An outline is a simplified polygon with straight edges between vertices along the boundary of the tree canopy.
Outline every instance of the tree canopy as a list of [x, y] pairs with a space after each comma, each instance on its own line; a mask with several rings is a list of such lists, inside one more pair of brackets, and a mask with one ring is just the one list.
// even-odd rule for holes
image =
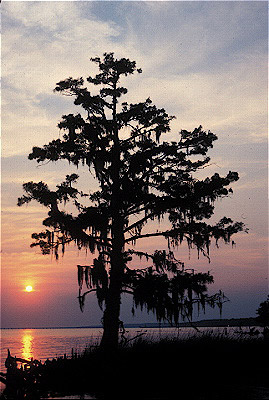
[[256, 318], [259, 323], [263, 326], [269, 326], [269, 294], [267, 298], [265, 301], [261, 302], [257, 310], [257, 316]]
[[[48, 208], [48, 216], [43, 222], [46, 230], [32, 235], [35, 241], [31, 246], [39, 246], [44, 254], [53, 252], [58, 259], [59, 249], [64, 253], [67, 243], [74, 242], [80, 250], [84, 248], [97, 255], [92, 264], [85, 266], [78, 265], [79, 301], [82, 310], [86, 294], [95, 290], [100, 307], [105, 303], [104, 318], [104, 342], [115, 343], [119, 327], [120, 297], [123, 292], [133, 294], [133, 313], [137, 306], [153, 312], [159, 321], [164, 319], [176, 324], [180, 317], [191, 318], [194, 306], [221, 306], [226, 297], [221, 292], [209, 297], [206, 287], [214, 281], [210, 272], [198, 273], [185, 267], [184, 263], [175, 259], [173, 249], [184, 241], [207, 257], [212, 240], [230, 242], [232, 235], [244, 229], [243, 224], [224, 217], [217, 224], [210, 224], [209, 219], [214, 214], [215, 200], [232, 194], [231, 184], [239, 179], [238, 173], [230, 171], [224, 178], [217, 173], [204, 179], [195, 178], [195, 173], [209, 165], [210, 159], [207, 153], [217, 139], [215, 134], [199, 126], [192, 131], [182, 130], [178, 133], [178, 139], [174, 141], [162, 140], [170, 131], [170, 123], [174, 117], [167, 114], [165, 110], [154, 105], [150, 98], [138, 103], [121, 102], [121, 97], [127, 93], [127, 88], [121, 86], [121, 78], [142, 70], [136, 67], [136, 63], [125, 58], [116, 59], [113, 53], [105, 53], [102, 59], [98, 57], [90, 59], [99, 67], [99, 73], [93, 77], [74, 79], [70, 77], [57, 83], [55, 92], [74, 98], [74, 104], [82, 108], [81, 113], [64, 115], [58, 125], [62, 132], [62, 136], [41, 147], [34, 147], [28, 158], [37, 162], [66, 160], [75, 166], [83, 165], [94, 173], [99, 189], [90, 193], [79, 191], [76, 187], [78, 174], [67, 175], [65, 180], [53, 191], [43, 182], [29, 182], [22, 185], [25, 193], [18, 201], [18, 206], [35, 200]], [[135, 245], [139, 240], [161, 237], [167, 239], [167, 250], [158, 249], [152, 254], [135, 250]], [[136, 256], [146, 259], [151, 265], [142, 269], [131, 268], [127, 264]], [[61, 206], [69, 201], [76, 207], [77, 213], [66, 213]], [[149, 231], [144, 229], [149, 221], [158, 221], [160, 226]], [[91, 94], [87, 84], [100, 87], [98, 94]], [[87, 291], [82, 293], [84, 283]]]

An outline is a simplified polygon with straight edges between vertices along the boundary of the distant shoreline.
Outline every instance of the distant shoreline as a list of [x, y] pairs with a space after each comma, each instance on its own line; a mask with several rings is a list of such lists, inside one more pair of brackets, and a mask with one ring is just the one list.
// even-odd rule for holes
[[[198, 321], [188, 322], [183, 322], [178, 324], [178, 327], [193, 327], [191, 326], [200, 327], [236, 327], [260, 326], [257, 321], [255, 317], [251, 317], [247, 318], [242, 318], [220, 319], [202, 320]], [[9, 327], [1, 328], [1, 330], [5, 330], [36, 329], [91, 329], [102, 329], [102, 325], [93, 325], [91, 326], [83, 326], [61, 327], [21, 327], [11, 328]], [[150, 323], [138, 323], [134, 324], [124, 324], [125, 328], [174, 328], [177, 326], [172, 326], [168, 324]]]

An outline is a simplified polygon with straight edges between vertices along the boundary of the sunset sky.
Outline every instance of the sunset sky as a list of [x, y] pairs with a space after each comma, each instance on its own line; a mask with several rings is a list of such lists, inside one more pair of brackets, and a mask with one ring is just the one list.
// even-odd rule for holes
[[[79, 312], [76, 264], [90, 264], [93, 256], [69, 247], [64, 257], [57, 262], [51, 256], [42, 256], [38, 248], [30, 248], [31, 234], [42, 230], [42, 221], [46, 216], [46, 209], [34, 202], [20, 208], [16, 205], [18, 197], [22, 195], [22, 182], [42, 180], [52, 187], [64, 180], [66, 173], [75, 172], [81, 176], [81, 188], [93, 190], [93, 179], [86, 169], [72, 167], [65, 163], [40, 165], [26, 159], [33, 146], [41, 146], [60, 136], [57, 125], [63, 114], [82, 112], [69, 98], [53, 93], [55, 83], [68, 77], [86, 77], [97, 72], [90, 58], [114, 51], [116, 58], [125, 57], [136, 61], [143, 74], [137, 74], [123, 80], [129, 90], [126, 99], [132, 102], [143, 101], [149, 96], [158, 107], [164, 107], [169, 114], [177, 117], [171, 124], [171, 133], [164, 136], [164, 140], [176, 140], [180, 129], [191, 130], [200, 125], [216, 133], [219, 139], [210, 153], [211, 165], [203, 174], [211, 175], [216, 172], [223, 176], [231, 170], [239, 172], [240, 180], [233, 185], [234, 195], [216, 203], [216, 221], [224, 216], [244, 222], [249, 229], [249, 234], [241, 233], [235, 237], [236, 248], [222, 244], [218, 250], [212, 246], [210, 264], [194, 250], [190, 254], [184, 245], [176, 251], [178, 258], [199, 271], [212, 271], [216, 283], [209, 289], [212, 293], [222, 289], [230, 300], [224, 307], [223, 318], [254, 316], [260, 302], [266, 299], [268, 290], [267, 128], [267, 67], [268, 61], [267, 2], [220, 2], [192, 1], [188, 2], [78, 1], [21, 1], [3, 1], [2, 6], [2, 286], [2, 327], [82, 326], [100, 324], [101, 314], [94, 296], [87, 299], [84, 313]], [[138, 312], [134, 319], [131, 314], [131, 301], [124, 299], [122, 307], [122, 318], [125, 323], [154, 321], [153, 316]], [[152, 250], [166, 248], [166, 242], [159, 239], [137, 242], [137, 249]], [[204, 315], [194, 315], [194, 319], [219, 318], [218, 310], [209, 311]], [[26, 286], [32, 286], [32, 291], [25, 291]]]

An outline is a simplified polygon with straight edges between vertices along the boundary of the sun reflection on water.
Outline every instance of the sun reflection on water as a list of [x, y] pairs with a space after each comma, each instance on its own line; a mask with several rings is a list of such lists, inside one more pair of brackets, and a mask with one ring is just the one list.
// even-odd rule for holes
[[31, 331], [28, 330], [24, 332], [22, 338], [22, 358], [27, 359], [31, 359], [33, 356], [33, 336]]

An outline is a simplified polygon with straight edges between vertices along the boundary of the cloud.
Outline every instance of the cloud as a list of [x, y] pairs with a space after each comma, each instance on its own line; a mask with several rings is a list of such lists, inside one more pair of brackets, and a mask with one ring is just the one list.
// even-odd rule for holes
[[[73, 2], [12, 2], [3, 4], [2, 72], [3, 76], [3, 122], [2, 126], [3, 136], [3, 154], [8, 155], [22, 154], [30, 151], [32, 145], [40, 145], [58, 135], [57, 123], [62, 113], [66, 113], [72, 104], [72, 101], [61, 98], [57, 107], [57, 100], [53, 100], [49, 97], [56, 83], [71, 74], [75, 77], [83, 75], [87, 77], [92, 68], [89, 58], [94, 55], [104, 51], [102, 47], [111, 47], [106, 44], [108, 39], [118, 35], [117, 29], [110, 24], [97, 21], [93, 18], [84, 19], [80, 14], [77, 5]], [[63, 108], [57, 119], [52, 119], [51, 112], [52, 108]], [[46, 100], [49, 104], [46, 108]]]
[[99, 52], [102, 45], [109, 39], [119, 33], [115, 27], [110, 24], [97, 21], [92, 17], [86, 19], [79, 13], [79, 9], [75, 2], [32, 2], [28, 3], [22, 2], [12, 2], [4, 5], [3, 16], [3, 66], [4, 74], [15, 87], [24, 88], [28, 93], [47, 92], [52, 89], [57, 81], [68, 76], [71, 70], [75, 75], [88, 71], [88, 61], [92, 54], [92, 48]]
[[[149, 77], [144, 80], [139, 95], [145, 98], [149, 95], [158, 106], [164, 106], [169, 113], [178, 117], [173, 124], [175, 131], [182, 129], [191, 129], [202, 124], [206, 129], [210, 129], [217, 133], [232, 133], [234, 142], [241, 142], [264, 141], [267, 137], [267, 122], [266, 95], [266, 81], [263, 75], [254, 74], [256, 62], [253, 58], [246, 63], [242, 61], [231, 66], [229, 70], [216, 73], [194, 73], [181, 75], [163, 76], [161, 80], [156, 77]], [[135, 98], [139, 98], [136, 93]], [[265, 59], [263, 64], [265, 68]]]
[[266, 130], [266, 104], [267, 54], [264, 50], [263, 25], [264, 21], [258, 5], [212, 3], [208, 4], [173, 2], [126, 2], [109, 4], [111, 15], [107, 17], [104, 3], [56, 2], [11, 2], [3, 4], [3, 48], [2, 61], [4, 113], [3, 124], [3, 152], [7, 155], [27, 153], [32, 145], [40, 145], [59, 135], [56, 125], [62, 113], [75, 112], [72, 100], [51, 94], [56, 82], [69, 76], [87, 76], [96, 69], [89, 61], [90, 57], [112, 50], [118, 57], [125, 56], [133, 58], [144, 71], [143, 76], [128, 78], [128, 84], [132, 100], [142, 100], [150, 95], [157, 104], [179, 118], [174, 124], [175, 129], [193, 127], [201, 123], [209, 128], [227, 132], [236, 130], [237, 140], [264, 141]]

